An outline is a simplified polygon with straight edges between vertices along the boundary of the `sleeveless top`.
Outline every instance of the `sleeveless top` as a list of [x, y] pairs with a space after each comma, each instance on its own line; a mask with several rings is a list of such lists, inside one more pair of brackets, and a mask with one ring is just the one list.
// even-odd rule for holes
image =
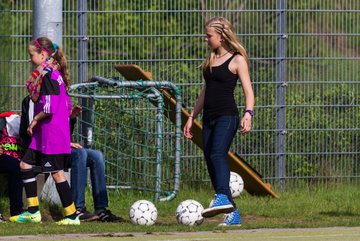
[[235, 52], [232, 56], [221, 65], [212, 67], [210, 72], [210, 68], [205, 69], [203, 72], [203, 76], [205, 80], [206, 84], [204, 103], [203, 110], [203, 121], [210, 121], [220, 116], [227, 115], [238, 115], [239, 113], [235, 102], [234, 95], [234, 90], [236, 86], [238, 78], [238, 74], [233, 74], [229, 69], [229, 64], [234, 57], [239, 53]]

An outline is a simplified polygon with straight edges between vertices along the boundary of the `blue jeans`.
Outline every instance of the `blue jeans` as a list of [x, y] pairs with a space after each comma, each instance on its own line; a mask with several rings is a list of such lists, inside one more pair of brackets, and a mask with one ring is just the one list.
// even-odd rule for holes
[[92, 192], [94, 205], [95, 210], [108, 207], [108, 197], [106, 188], [105, 173], [105, 164], [103, 155], [100, 151], [91, 149], [81, 148], [73, 148], [69, 157], [67, 165], [71, 170], [71, 185], [72, 197], [74, 201], [76, 208], [85, 208], [85, 188], [87, 184], [87, 167], [91, 168], [90, 169], [90, 176], [92, 188]]
[[23, 188], [23, 184], [21, 176], [20, 168], [19, 164], [21, 164], [19, 160], [11, 156], [4, 154], [0, 156], [0, 173], [5, 173], [7, 174], [8, 186], [8, 193], [10, 204], [10, 215], [12, 216], [19, 215], [23, 210], [22, 194]]
[[203, 149], [206, 162], [211, 181], [217, 195], [218, 194], [223, 194], [227, 195], [232, 204], [235, 206], [231, 194], [230, 187], [229, 189], [230, 171], [227, 159], [227, 153], [229, 150], [233, 139], [236, 133], [239, 126], [239, 116], [220, 116], [213, 120], [209, 121], [203, 121], [203, 131], [202, 133]]

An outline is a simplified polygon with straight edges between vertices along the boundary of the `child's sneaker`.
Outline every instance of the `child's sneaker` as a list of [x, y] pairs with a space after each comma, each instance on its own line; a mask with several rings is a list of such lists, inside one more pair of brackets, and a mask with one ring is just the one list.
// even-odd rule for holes
[[80, 225], [80, 221], [78, 215], [75, 219], [67, 218], [65, 218], [57, 222], [56, 223], [56, 224], [61, 225]]
[[239, 212], [240, 211], [236, 209], [236, 210], [230, 213], [224, 215], [224, 221], [217, 226], [241, 226], [242, 223], [241, 218]]
[[234, 207], [225, 194], [215, 194], [214, 199], [214, 200], [207, 209], [203, 210], [202, 215], [202, 216], [206, 218], [216, 216], [217, 214], [224, 213], [228, 213], [233, 211], [234, 209]]
[[41, 223], [41, 214], [39, 210], [37, 212], [33, 213], [31, 213], [27, 211], [24, 212], [19, 215], [13, 216], [12, 215], [9, 219], [10, 222], [23, 223]]

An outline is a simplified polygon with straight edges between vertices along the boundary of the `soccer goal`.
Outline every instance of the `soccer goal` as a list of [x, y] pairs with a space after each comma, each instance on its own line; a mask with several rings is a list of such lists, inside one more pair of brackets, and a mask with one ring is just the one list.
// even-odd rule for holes
[[[180, 164], [181, 110], [181, 98], [180, 89], [173, 84], [166, 81], [124, 81], [99, 77], [93, 77], [90, 82], [72, 85], [69, 92], [74, 102], [82, 106], [83, 110], [77, 124], [77, 141], [81, 143], [86, 147], [97, 149], [103, 152], [106, 162], [105, 167], [108, 187], [145, 190], [154, 192], [156, 201], [163, 201], [172, 200], [178, 191], [179, 187]], [[164, 101], [160, 89], [166, 89], [172, 93], [177, 100], [176, 113], [176, 124], [174, 125], [164, 117]]]

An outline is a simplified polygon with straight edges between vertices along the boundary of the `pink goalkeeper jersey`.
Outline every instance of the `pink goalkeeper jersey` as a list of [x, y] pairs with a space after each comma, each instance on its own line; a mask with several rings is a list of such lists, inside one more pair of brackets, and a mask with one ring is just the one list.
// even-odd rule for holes
[[30, 146], [28, 148], [39, 151], [44, 154], [71, 154], [70, 141], [70, 129], [69, 118], [71, 111], [71, 102], [66, 90], [66, 86], [60, 73], [57, 69], [57, 71], [51, 72], [44, 76], [42, 84], [40, 97], [34, 108], [34, 116], [35, 116], [42, 111], [51, 115], [39, 121], [37, 125], [34, 128]]

